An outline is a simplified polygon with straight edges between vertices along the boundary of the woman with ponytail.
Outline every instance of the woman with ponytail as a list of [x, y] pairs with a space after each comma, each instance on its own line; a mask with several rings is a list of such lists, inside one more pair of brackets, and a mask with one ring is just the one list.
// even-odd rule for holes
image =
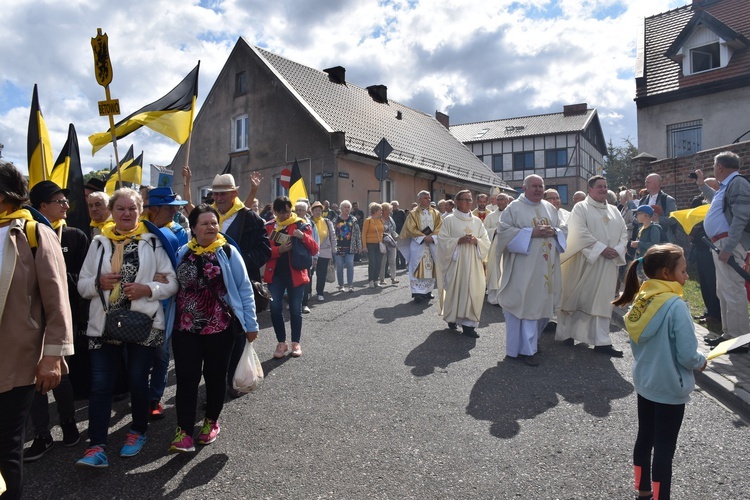
[[[686, 404], [695, 386], [693, 370], [705, 370], [707, 360], [697, 349], [697, 342], [690, 312], [683, 298], [683, 286], [688, 277], [686, 261], [682, 249], [673, 243], [651, 246], [643, 257], [632, 261], [627, 272], [624, 292], [613, 304], [619, 306], [633, 303], [624, 319], [634, 357], [633, 380], [637, 394], [638, 414], [638, 431], [633, 454], [636, 498], [660, 500], [670, 499], [671, 490], [672, 462]], [[639, 261], [648, 280], [640, 284], [637, 272]]]
[[220, 431], [218, 420], [223, 407], [227, 386], [226, 375], [236, 335], [244, 335], [247, 341], [252, 342], [257, 338], [258, 328], [253, 289], [240, 251], [227, 243], [227, 239], [219, 232], [219, 213], [211, 205], [201, 204], [190, 212], [188, 219], [193, 238], [177, 252], [177, 277], [180, 287], [176, 303], [176, 317], [172, 339], [176, 379], [176, 407], [178, 426], [169, 453], [186, 453], [195, 451], [193, 439], [199, 382], [202, 374], [206, 389], [206, 409], [197, 444], [208, 445], [215, 441]]

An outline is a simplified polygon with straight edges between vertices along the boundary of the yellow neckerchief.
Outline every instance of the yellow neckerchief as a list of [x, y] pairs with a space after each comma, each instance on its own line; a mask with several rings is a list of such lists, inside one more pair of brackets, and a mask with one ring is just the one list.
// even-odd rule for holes
[[90, 227], [97, 228], [101, 230], [102, 230], [104, 226], [110, 224], [114, 224], [113, 220], [112, 219], [110, 215], [108, 218], [101, 222], [98, 222], [91, 220], [90, 225]]
[[201, 255], [204, 253], [215, 253], [217, 249], [223, 247], [227, 242], [224, 236], [218, 233], [217, 239], [207, 247], [203, 247], [197, 243], [197, 239], [194, 237], [187, 243], [188, 249], [196, 255]]
[[19, 209], [9, 214], [7, 211], [0, 213], [0, 225], [4, 225], [14, 219], [24, 219], [28, 221], [34, 221], [33, 217], [31, 213], [28, 209]]
[[300, 222], [306, 223], [306, 220], [299, 217], [296, 213], [292, 212], [288, 218], [282, 222], [278, 221], [278, 217], [274, 218], [278, 227], [283, 228], [295, 223]]
[[223, 225], [226, 220], [232, 216], [245, 207], [244, 203], [236, 197], [232, 206], [224, 215], [218, 208], [215, 203], [211, 206], [220, 214], [219, 221], [219, 226], [220, 230], [225, 231], [227, 230]]
[[58, 219], [57, 221], [51, 222], [51, 226], [57, 235], [59, 240], [61, 240], [62, 236], [63, 227], [67, 225], [66, 224], [65, 219]]
[[638, 237], [640, 240], [643, 231], [649, 227], [651, 227], [652, 224], [647, 225], [649, 226], [642, 225], [638, 232]]
[[328, 236], [328, 227], [325, 219], [321, 216], [317, 218], [313, 216], [313, 220], [315, 224], [318, 231], [319, 236], [319, 240], [322, 242], [326, 240]]
[[649, 279], [643, 283], [637, 293], [632, 306], [625, 318], [625, 325], [631, 339], [636, 343], [638, 343], [639, 338], [645, 328], [661, 307], [669, 300], [678, 296], [683, 297], [683, 288], [678, 282], [653, 279]]
[[[117, 274], [121, 273], [124, 253], [124, 247], [126, 243], [132, 240], [137, 241], [141, 239], [140, 235], [150, 232], [141, 220], [134, 230], [128, 233], [120, 234], [116, 232], [115, 224], [105, 225], [102, 229], [102, 234], [114, 243], [114, 249], [111, 260], [112, 273]], [[112, 291], [110, 295], [110, 303], [116, 303], [121, 293], [122, 283], [120, 282]]]

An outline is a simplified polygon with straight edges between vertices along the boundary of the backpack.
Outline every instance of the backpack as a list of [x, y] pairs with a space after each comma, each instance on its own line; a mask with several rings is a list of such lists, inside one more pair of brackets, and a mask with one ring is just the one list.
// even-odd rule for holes
[[[722, 199], [723, 206], [722, 204], [722, 210], [725, 214], [727, 211], [732, 215], [732, 210], [728, 200], [726, 196]], [[740, 174], [736, 176], [730, 181], [730, 185], [736, 178], [743, 178], [746, 182], [750, 182], [750, 177]], [[748, 223], [744, 229], [744, 231], [750, 233], [750, 219], [748, 219]], [[729, 185], [728, 184], [725, 190], [728, 189]]]

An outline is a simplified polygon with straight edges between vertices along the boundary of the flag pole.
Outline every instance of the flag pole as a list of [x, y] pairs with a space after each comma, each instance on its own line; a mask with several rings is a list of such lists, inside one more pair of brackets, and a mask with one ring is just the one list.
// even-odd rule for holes
[[122, 183], [120, 169], [120, 164], [115, 126], [113, 115], [120, 114], [119, 105], [119, 100], [112, 100], [109, 87], [112, 80], [113, 74], [108, 47], [108, 37], [106, 33], [102, 33], [102, 28], [97, 28], [97, 36], [91, 39], [91, 43], [94, 57], [95, 76], [99, 84], [104, 87], [105, 91], [106, 100], [98, 102], [100, 117], [108, 114], [117, 170], [117, 183], [118, 189], [122, 187]]

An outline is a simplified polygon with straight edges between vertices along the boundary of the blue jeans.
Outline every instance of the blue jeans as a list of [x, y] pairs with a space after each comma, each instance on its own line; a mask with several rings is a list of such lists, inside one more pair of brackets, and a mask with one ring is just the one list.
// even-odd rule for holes
[[170, 357], [169, 342], [165, 341], [163, 345], [154, 349], [154, 353], [152, 363], [152, 371], [150, 379], [149, 394], [149, 402], [160, 401], [164, 393], [166, 387]]
[[351, 287], [353, 282], [354, 270], [354, 254], [347, 254], [342, 256], [340, 255], [335, 256], [336, 269], [338, 285], [343, 286], [344, 285], [343, 274], [344, 266], [346, 266], [347, 274], [347, 286]]
[[291, 277], [285, 279], [274, 276], [272, 282], [267, 284], [273, 300], [270, 305], [271, 320], [278, 342], [286, 342], [286, 334], [283, 313], [284, 304], [283, 299], [284, 291], [287, 291], [290, 310], [290, 321], [292, 342], [300, 342], [302, 323], [302, 315], [301, 310], [305, 284], [295, 287], [294, 288]]
[[148, 428], [149, 401], [148, 388], [148, 379], [155, 348], [131, 343], [123, 343], [119, 345], [115, 345], [104, 342], [101, 347], [90, 351], [90, 355], [92, 382], [89, 404], [89, 426], [88, 433], [91, 446], [107, 444], [107, 437], [111, 414], [113, 392], [117, 373], [122, 357], [122, 351], [126, 349], [128, 359], [127, 368], [131, 399], [131, 408], [132, 424], [130, 428], [138, 433], [145, 434]]

